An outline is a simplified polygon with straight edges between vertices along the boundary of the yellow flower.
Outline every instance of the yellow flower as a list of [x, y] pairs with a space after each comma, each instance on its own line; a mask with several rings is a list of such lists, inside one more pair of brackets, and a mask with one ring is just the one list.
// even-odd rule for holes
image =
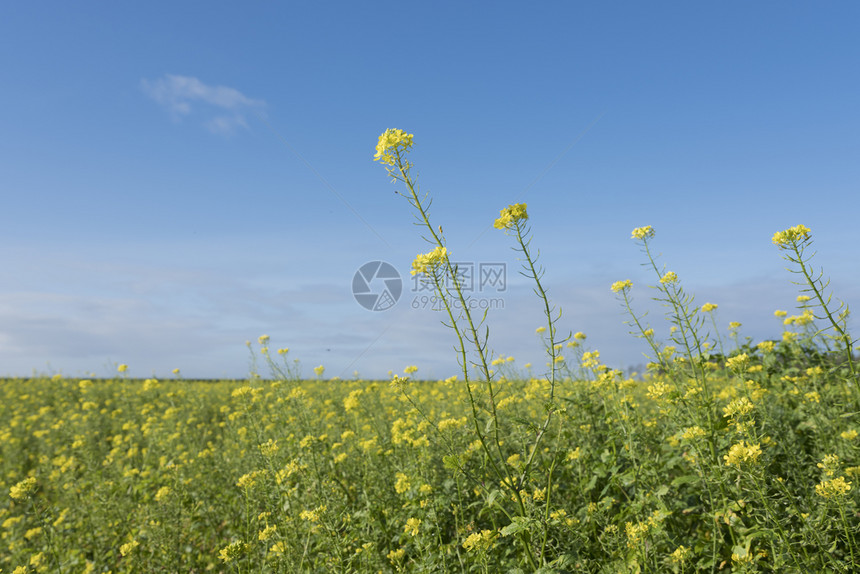
[[744, 440], [732, 446], [729, 450], [728, 454], [723, 457], [727, 465], [733, 465], [739, 467], [744, 463], [755, 464], [762, 453], [760, 445], [745, 445]]
[[852, 429], [852, 430], [845, 431], [841, 433], [840, 437], [846, 440], [854, 440], [858, 435], [858, 431]]
[[418, 371], [418, 367], [414, 365], [411, 365], [404, 368], [404, 373], [408, 375], [414, 373]]
[[582, 359], [581, 363], [584, 368], [594, 368], [598, 366], [599, 362], [600, 352], [596, 350], [589, 352], [583, 352]]
[[276, 531], [276, 525], [271, 525], [264, 528], [264, 529], [258, 532], [258, 539], [261, 541], [266, 541], [270, 539], [274, 535]]
[[491, 547], [495, 538], [494, 532], [490, 530], [483, 530], [479, 533], [472, 533], [466, 538], [462, 544], [463, 548], [470, 552], [473, 551], [485, 551]]
[[120, 549], [119, 549], [121, 556], [126, 557], [136, 548], [141, 544], [137, 540], [133, 540], [120, 546]]
[[803, 242], [809, 239], [811, 231], [810, 229], [803, 225], [797, 225], [797, 226], [775, 233], [771, 241], [780, 248], [786, 248]]
[[772, 341], [763, 341], [757, 344], [758, 349], [764, 352], [772, 352], [775, 347], [775, 343]]
[[702, 313], [703, 312], [709, 312], [714, 310], [718, 308], [718, 304], [709, 303], [709, 302], [704, 304], [701, 308]]
[[448, 419], [441, 420], [437, 425], [439, 432], [443, 432], [454, 429], [460, 428], [465, 425], [465, 419], [446, 418]]
[[691, 553], [690, 549], [682, 545], [681, 545], [670, 555], [670, 559], [673, 563], [678, 564], [685, 562]]
[[258, 339], [258, 343], [262, 346], [266, 346], [270, 338], [269, 335], [261, 335]]
[[582, 332], [578, 332], [573, 335], [574, 339], [581, 340], [585, 340], [587, 336], [586, 335], [586, 334]]
[[730, 322], [729, 324], [729, 328], [735, 330], [733, 329], [737, 329], [743, 325], [739, 322]]
[[444, 262], [447, 257], [447, 248], [438, 246], [432, 251], [425, 254], [418, 254], [412, 264], [411, 275], [416, 275], [420, 273], [426, 274], [428, 270], [433, 270]]
[[742, 397], [731, 402], [723, 409], [724, 416], [731, 418], [738, 416], [743, 416], [748, 414], [754, 410], [754, 405], [747, 397]]
[[656, 381], [653, 385], [649, 385], [647, 389], [647, 397], [653, 400], [657, 400], [664, 396], [672, 391], [672, 387], [668, 385], [661, 381]]
[[248, 548], [247, 544], [241, 541], [236, 541], [221, 549], [219, 553], [219, 557], [223, 562], [228, 563], [235, 561], [242, 557], [247, 552]]
[[405, 133], [402, 129], [389, 129], [379, 136], [374, 161], [378, 161], [390, 165], [394, 165], [396, 160], [396, 156], [412, 147], [413, 143], [413, 135]]
[[404, 531], [414, 537], [418, 534], [421, 522], [421, 520], [413, 517], [408, 519], [404, 528]]
[[498, 229], [512, 229], [517, 223], [528, 219], [525, 203], [519, 203], [517, 204], [513, 204], [501, 210], [499, 218], [495, 220], [494, 227]]
[[787, 311], [783, 310], [775, 310], [774, 312], [774, 316], [778, 318], [781, 318], [786, 316], [787, 315]]
[[362, 389], [356, 389], [350, 393], [348, 397], [343, 401], [344, 409], [349, 412], [358, 408], [359, 404], [359, 396], [364, 393]]
[[31, 556], [29, 562], [30, 565], [40, 571], [45, 567], [45, 556], [43, 552], [39, 552]]
[[325, 512], [327, 508], [324, 504], [312, 510], [303, 510], [300, 514], [301, 519], [314, 523], [321, 521], [321, 514]]
[[275, 439], [270, 439], [265, 443], [261, 443], [258, 447], [261, 453], [265, 457], [270, 458], [276, 454], [280, 448]]
[[838, 455], [831, 454], [825, 456], [822, 460], [822, 462], [817, 464], [817, 467], [822, 469], [822, 470], [826, 476], [831, 477], [840, 470], [840, 463]]
[[11, 498], [18, 500], [23, 500], [29, 497], [35, 493], [37, 488], [37, 482], [34, 477], [30, 477], [19, 482], [10, 488], [9, 494]]
[[632, 231], [631, 238], [635, 239], [644, 240], [654, 237], [654, 229], [650, 226], [645, 226], [643, 227], [636, 228]]
[[118, 364], [117, 371], [120, 373], [125, 373], [128, 369], [128, 365], [126, 364], [120, 364], [119, 366]]
[[314, 368], [314, 373], [318, 376], [322, 376], [325, 370], [325, 368], [322, 364]]
[[815, 490], [818, 495], [828, 499], [842, 497], [850, 491], [852, 483], [845, 480], [844, 477], [840, 477], [830, 480], [823, 480], [820, 484], [816, 485]]
[[736, 356], [730, 357], [726, 362], [726, 367], [732, 370], [743, 371], [749, 361], [748, 354], [742, 353]]
[[535, 333], [538, 334], [544, 333], [546, 331], [546, 327], [541, 326], [541, 327], [536, 328]]
[[169, 486], [164, 486], [159, 489], [154, 497], [156, 502], [160, 502], [166, 498], [170, 494], [171, 490]]
[[692, 426], [694, 427], [689, 427], [684, 430], [681, 436], [684, 439], [690, 441], [706, 436], [706, 432], [702, 428], [698, 426]]
[[660, 283], [665, 284], [678, 282], [678, 277], [675, 272], [669, 271], [660, 279]]
[[43, 529], [41, 527], [38, 527], [27, 530], [24, 536], [25, 539], [30, 540], [37, 537], [42, 533]]
[[614, 282], [611, 286], [611, 290], [616, 293], [631, 289], [632, 287], [632, 283], [630, 279], [624, 280]]
[[411, 483], [407, 475], [398, 472], [395, 476], [395, 491], [399, 494], [403, 494], [411, 488]]
[[797, 302], [802, 303], [809, 301], [812, 297], [804, 295], [798, 295], [796, 299]]

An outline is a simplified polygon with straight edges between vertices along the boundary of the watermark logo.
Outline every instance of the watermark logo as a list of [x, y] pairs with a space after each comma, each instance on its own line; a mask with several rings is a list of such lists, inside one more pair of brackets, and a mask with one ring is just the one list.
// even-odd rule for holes
[[[454, 278], [449, 274], [445, 275], [443, 288], [447, 293], [444, 298], [437, 293], [432, 279], [421, 272], [411, 277], [410, 289], [413, 294], [410, 308], [443, 311], [447, 308], [459, 309], [466, 305], [470, 310], [504, 309], [504, 300], [500, 297], [491, 297], [507, 291], [506, 264], [501, 262], [452, 262], [456, 282], [466, 299], [462, 302], [451, 295], [456, 289]], [[373, 261], [362, 265], [354, 275], [352, 285], [353, 294], [357, 302], [366, 309], [373, 311], [384, 311], [393, 307], [400, 299], [403, 289], [403, 282], [399, 273], [391, 264], [383, 261]]]
[[371, 261], [361, 266], [354, 275], [352, 285], [352, 292], [357, 302], [366, 309], [373, 311], [386, 311], [395, 305], [401, 296], [403, 287], [401, 277], [395, 267], [385, 261]]

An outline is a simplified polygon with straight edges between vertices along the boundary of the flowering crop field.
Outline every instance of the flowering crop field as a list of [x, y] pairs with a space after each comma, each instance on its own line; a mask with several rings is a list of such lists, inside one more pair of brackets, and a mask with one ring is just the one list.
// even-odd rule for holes
[[[661, 377], [632, 381], [592, 364], [597, 376], [559, 383], [554, 420], [527, 473], [523, 474], [536, 430], [530, 422], [546, 416], [546, 380], [501, 377], [494, 391], [499, 426], [498, 477], [473, 428], [470, 401], [463, 381], [317, 381], [253, 380], [241, 382], [34, 379], [3, 381], [0, 405], [0, 484], [8, 494], [0, 504], [0, 566], [7, 572], [192, 572], [213, 571], [279, 572], [504, 571], [529, 567], [524, 547], [559, 570], [594, 572], [637, 571], [852, 571], [858, 522], [853, 481], [859, 473], [857, 433], [850, 392], [826, 375], [826, 365], [799, 368], [810, 360], [796, 346], [763, 345], [732, 373], [709, 367], [714, 419], [709, 430], [702, 391]], [[475, 399], [482, 411], [490, 408], [483, 396]]]
[[647, 343], [652, 355], [645, 373], [630, 377], [604, 364], [583, 333], [564, 335], [532, 249], [526, 204], [504, 208], [494, 225], [512, 238], [546, 314], [539, 332], [547, 356], [543, 373], [519, 369], [512, 357], [490, 356], [482, 317], [472, 317], [441, 229], [430, 223], [427, 197], [420, 195], [407, 158], [414, 136], [390, 129], [380, 137], [376, 155], [411, 206], [433, 249], [416, 257], [412, 272], [427, 275], [444, 306], [462, 373], [443, 381], [416, 380], [414, 366], [386, 381], [344, 380], [303, 380], [285, 348], [270, 355], [267, 335], [251, 353], [268, 368], [241, 381], [135, 380], [121, 372], [112, 380], [80, 380], [60, 377], [0, 380], [0, 568], [4, 573], [51, 572], [596, 572], [860, 572], [858, 488], [860, 473], [860, 395], [855, 343], [847, 331], [848, 307], [833, 302], [826, 279], [810, 270], [811, 231], [802, 224], [774, 234], [773, 243], [799, 278], [798, 314], [776, 311], [786, 327], [779, 340], [742, 341], [736, 322], [723, 338], [714, 321], [715, 303], [696, 304], [677, 274], [662, 267], [651, 254], [655, 229], [640, 226], [631, 233], [654, 272], [652, 296], [664, 306], [667, 329], [648, 323], [632, 304], [633, 282], [621, 279], [609, 286], [627, 312], [632, 333]]

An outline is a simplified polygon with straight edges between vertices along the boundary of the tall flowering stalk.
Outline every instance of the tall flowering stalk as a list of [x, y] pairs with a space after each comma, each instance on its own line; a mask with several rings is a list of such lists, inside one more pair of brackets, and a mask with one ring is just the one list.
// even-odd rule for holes
[[[527, 223], [528, 217], [526, 203], [517, 203], [501, 210], [499, 218], [494, 222], [494, 227], [502, 230], [514, 237], [517, 243], [514, 249], [523, 255], [523, 275], [535, 281], [535, 292], [541, 300], [547, 325], [544, 332], [545, 349], [549, 359], [549, 371], [546, 377], [549, 384], [549, 395], [546, 407], [547, 414], [543, 422], [538, 428], [528, 457], [521, 471], [516, 488], [523, 487], [532, 468], [542, 440], [546, 434], [557, 408], [555, 401], [555, 391], [559, 376], [559, 366], [563, 359], [560, 353], [563, 344], [569, 337], [559, 340], [557, 323], [561, 316], [561, 310], [555, 310], [552, 306], [546, 291], [541, 282], [545, 270], [537, 264], [537, 255], [530, 250], [531, 236]], [[548, 534], [548, 527], [551, 510], [552, 479], [555, 462], [554, 458], [546, 477], [546, 484], [544, 525], [540, 553], [541, 559], [545, 556]]]
[[659, 268], [651, 251], [649, 243], [655, 234], [651, 225], [634, 229], [631, 234], [631, 238], [637, 240], [648, 259], [648, 264], [656, 274], [658, 281], [655, 288], [662, 294], [656, 298], [670, 308], [669, 318], [675, 328], [672, 340], [677, 344], [683, 346], [684, 354], [696, 382], [702, 387], [706, 398], [710, 401], [710, 391], [707, 384], [705, 368], [701, 359], [704, 352], [704, 342], [699, 332], [703, 324], [703, 319], [699, 314], [699, 309], [693, 305], [694, 296], [685, 292], [676, 273]]
[[[412, 274], [423, 273], [431, 280], [448, 316], [448, 322], [444, 324], [453, 330], [457, 338], [458, 359], [461, 366], [471, 407], [474, 430], [488, 461], [501, 483], [513, 492], [519, 516], [526, 516], [527, 510], [518, 486], [519, 480], [505, 461], [497, 409], [496, 395], [487, 347], [489, 329], [481, 331], [488, 311], [478, 320], [473, 316], [459, 276], [457, 266], [452, 264], [441, 225], [436, 227], [430, 222], [429, 209], [432, 201], [427, 194], [421, 195], [416, 178], [410, 173], [414, 165], [406, 158], [413, 145], [413, 135], [398, 129], [389, 129], [379, 136], [374, 159], [384, 164], [392, 181], [404, 184], [407, 192], [401, 194], [413, 208], [418, 225], [428, 232], [422, 237], [435, 248], [431, 252], [418, 255], [413, 263]], [[489, 434], [481, 428], [478, 406], [473, 392], [470, 366], [477, 369], [479, 379], [484, 383], [490, 409]], [[537, 567], [527, 531], [518, 533], [531, 566]], [[476, 352], [470, 359], [469, 345]], [[460, 308], [454, 313], [454, 305]]]
[[853, 346], [855, 342], [848, 333], [846, 324], [849, 313], [848, 306], [841, 302], [834, 310], [831, 305], [832, 295], [826, 292], [830, 280], [823, 279], [823, 270], [816, 275], [809, 263], [814, 254], [807, 255], [806, 251], [812, 244], [811, 230], [802, 224], [774, 234], [772, 241], [782, 252], [784, 259], [798, 267], [788, 271], [801, 275], [803, 280], [794, 283], [803, 287], [801, 291], [805, 293], [811, 293], [813, 300], [824, 316], [815, 315], [810, 309], [811, 317], [822, 320], [826, 319], [836, 334], [835, 338], [844, 350], [852, 384], [856, 399], [858, 378], [853, 355]]

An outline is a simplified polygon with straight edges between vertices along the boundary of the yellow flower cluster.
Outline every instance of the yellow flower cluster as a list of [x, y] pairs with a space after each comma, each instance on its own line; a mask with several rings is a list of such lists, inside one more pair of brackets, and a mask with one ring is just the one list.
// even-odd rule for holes
[[632, 239], [645, 240], [654, 237], [654, 229], [650, 226], [645, 226], [643, 227], [635, 228], [632, 232], [631, 237]]
[[37, 480], [33, 477], [29, 477], [12, 486], [9, 493], [10, 497], [17, 500], [23, 500], [29, 497], [35, 493], [37, 488]]
[[348, 413], [358, 408], [359, 404], [359, 398], [363, 391], [362, 389], [355, 389], [343, 400], [344, 408]]
[[689, 557], [691, 553], [690, 549], [682, 545], [670, 554], [670, 560], [675, 564], [680, 564], [686, 561]]
[[632, 288], [632, 281], [628, 279], [629, 280], [623, 280], [614, 282], [611, 286], [611, 290], [615, 293], [618, 293]]
[[786, 326], [794, 324], [794, 325], [803, 326], [807, 325], [813, 322], [815, 318], [813, 311], [810, 309], [805, 309], [802, 314], [793, 316], [786, 317], [783, 322]]
[[773, 351], [775, 347], [775, 341], [763, 341], [757, 344], [757, 348], [763, 352], [769, 353]]
[[219, 558], [226, 563], [231, 563], [241, 558], [248, 550], [248, 545], [241, 541], [236, 541], [221, 549], [219, 553]]
[[657, 381], [652, 385], [647, 386], [647, 397], [653, 400], [658, 400], [672, 391], [674, 388], [661, 381]]
[[704, 304], [701, 308], [702, 313], [703, 312], [709, 312], [714, 310], [718, 308], [718, 304], [709, 303], [709, 302]]
[[404, 531], [414, 537], [418, 534], [422, 520], [413, 517], [408, 519], [404, 527]]
[[528, 206], [524, 203], [519, 203], [517, 204], [513, 204], [505, 208], [500, 211], [500, 217], [495, 220], [494, 227], [498, 229], [512, 229], [519, 221], [523, 221], [528, 219], [526, 208]]
[[723, 410], [724, 416], [731, 418], [747, 415], [754, 410], [754, 404], [746, 397], [741, 397], [730, 402]]
[[773, 243], [781, 248], [786, 248], [803, 242], [809, 239], [811, 231], [809, 228], [803, 225], [797, 225], [797, 226], [775, 233], [772, 239]]
[[125, 557], [131, 554], [140, 544], [136, 539], [121, 545], [119, 549], [121, 556]]
[[674, 283], [678, 281], [678, 277], [676, 273], [672, 271], [670, 271], [663, 275], [663, 276], [660, 280], [660, 284], [667, 284]]
[[467, 421], [465, 417], [458, 419], [454, 418], [450, 418], [444, 419], [439, 422], [437, 426], [439, 432], [446, 432], [446, 431], [464, 427]]
[[327, 509], [326, 505], [322, 505], [311, 510], [303, 510], [300, 514], [300, 518], [307, 521], [314, 523], [320, 522], [321, 516]]
[[851, 482], [846, 481], [844, 477], [839, 477], [831, 480], [824, 480], [815, 487], [816, 494], [824, 498], [839, 498], [848, 493], [851, 489]]
[[399, 494], [403, 494], [411, 488], [411, 483], [407, 475], [403, 473], [396, 473], [395, 478], [395, 491]]
[[380, 135], [376, 148], [375, 161], [380, 161], [388, 165], [394, 165], [399, 154], [408, 150], [413, 144], [413, 135], [405, 133], [402, 129], [389, 129]]
[[838, 455], [831, 454], [825, 456], [822, 461], [823, 462], [817, 464], [817, 467], [822, 469], [822, 470], [826, 476], [831, 477], [840, 470], [840, 461]]
[[685, 428], [681, 435], [681, 437], [685, 440], [691, 441], [702, 437], [706, 436], [706, 432], [701, 427], [697, 426]]
[[445, 261], [447, 257], [447, 248], [438, 246], [432, 251], [425, 254], [418, 254], [412, 264], [411, 275], [416, 275], [420, 273], [426, 274], [428, 271], [434, 269]]
[[745, 353], [741, 353], [741, 354], [731, 357], [726, 360], [726, 367], [732, 370], [739, 371], [743, 371], [749, 362], [749, 356]]
[[724, 456], [725, 464], [740, 467], [744, 464], [755, 464], [762, 453], [760, 445], [745, 444], [744, 441], [741, 441], [730, 448], [728, 454]]
[[492, 547], [495, 537], [495, 533], [490, 530], [483, 530], [479, 533], [472, 533], [466, 538], [462, 544], [463, 548], [470, 552], [475, 551], [485, 551]]
[[595, 350], [590, 352], [584, 352], [582, 356], [582, 364], [583, 368], [595, 368], [599, 365], [599, 361], [600, 355], [599, 351]]

